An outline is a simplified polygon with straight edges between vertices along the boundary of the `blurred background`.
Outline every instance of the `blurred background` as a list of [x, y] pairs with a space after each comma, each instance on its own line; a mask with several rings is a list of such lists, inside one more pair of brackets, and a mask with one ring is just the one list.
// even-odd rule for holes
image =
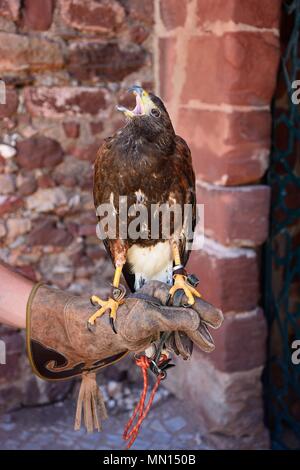
[[[197, 179], [198, 202], [205, 204], [205, 246], [193, 255], [188, 269], [200, 276], [200, 290], [206, 299], [222, 309], [225, 315], [224, 327], [215, 332], [216, 351], [208, 356], [196, 350], [190, 363], [179, 362], [159, 393], [151, 416], [134, 448], [194, 449], [201, 448], [300, 448], [300, 397], [299, 366], [291, 363], [292, 341], [300, 337], [299, 275], [300, 271], [299, 240], [300, 187], [299, 170], [299, 105], [291, 100], [294, 80], [300, 79], [299, 52], [300, 0], [85, 0], [0, 0], [0, 78], [6, 84], [6, 102], [0, 105], [0, 259], [32, 280], [42, 280], [80, 295], [105, 294], [112, 275], [112, 268], [95, 233], [96, 220], [92, 197], [93, 162], [102, 140], [124, 124], [122, 118], [115, 110], [116, 103], [133, 106], [132, 97], [125, 92], [131, 84], [138, 84], [161, 95], [170, 113], [177, 133], [186, 139], [192, 151]], [[122, 427], [139, 396], [141, 381], [130, 358], [104, 371], [99, 377], [111, 416], [102, 435], [89, 436], [71, 431], [77, 383], [50, 384], [33, 377], [26, 357], [23, 332], [0, 326], [0, 337], [7, 346], [7, 364], [0, 367], [0, 448], [121, 448]]]

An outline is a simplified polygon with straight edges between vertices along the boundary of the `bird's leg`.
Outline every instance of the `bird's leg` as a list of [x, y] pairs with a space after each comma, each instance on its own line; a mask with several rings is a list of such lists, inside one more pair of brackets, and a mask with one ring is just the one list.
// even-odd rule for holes
[[189, 281], [189, 277], [186, 274], [184, 268], [181, 263], [180, 255], [177, 243], [174, 241], [172, 241], [172, 252], [174, 264], [173, 273], [174, 283], [169, 292], [171, 298], [172, 300], [175, 294], [178, 290], [183, 290], [188, 300], [188, 305], [193, 305], [195, 301], [194, 297], [201, 297], [201, 295]]
[[89, 328], [93, 326], [98, 318], [102, 316], [109, 309], [109, 316], [111, 327], [116, 334], [115, 322], [117, 315], [117, 310], [119, 306], [123, 303], [126, 292], [125, 288], [120, 285], [120, 279], [122, 272], [122, 265], [116, 267], [110, 296], [107, 300], [102, 300], [99, 296], [93, 295], [90, 299], [92, 304], [101, 306], [88, 320], [88, 326]]

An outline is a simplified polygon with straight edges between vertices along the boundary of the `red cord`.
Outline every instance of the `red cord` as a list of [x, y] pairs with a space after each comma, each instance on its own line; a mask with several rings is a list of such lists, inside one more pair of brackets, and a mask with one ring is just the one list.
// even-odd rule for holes
[[[151, 360], [145, 356], [142, 356], [136, 359], [136, 363], [141, 369], [143, 377], [144, 384], [143, 389], [140, 400], [136, 406], [132, 415], [124, 429], [123, 438], [127, 443], [127, 449], [129, 449], [135, 441], [138, 434], [141, 426], [144, 420], [147, 416], [155, 396], [157, 390], [162, 379], [163, 375], [161, 374], [157, 376], [157, 380], [152, 390], [147, 406], [145, 408], [145, 402], [147, 394], [148, 388], [148, 377], [147, 373], [151, 363]], [[137, 415], [138, 415], [137, 421], [135, 425], [133, 426], [134, 421]]]

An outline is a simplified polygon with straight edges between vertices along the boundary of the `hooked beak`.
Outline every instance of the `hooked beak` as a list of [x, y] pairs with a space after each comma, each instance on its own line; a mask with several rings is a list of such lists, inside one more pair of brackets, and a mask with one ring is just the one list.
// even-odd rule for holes
[[155, 106], [152, 102], [149, 95], [147, 91], [145, 91], [141, 86], [135, 85], [128, 89], [128, 92], [132, 92], [136, 97], [136, 105], [134, 109], [130, 110], [123, 106], [117, 104], [117, 110], [123, 112], [125, 116], [131, 118], [144, 115], [149, 114], [151, 108]]

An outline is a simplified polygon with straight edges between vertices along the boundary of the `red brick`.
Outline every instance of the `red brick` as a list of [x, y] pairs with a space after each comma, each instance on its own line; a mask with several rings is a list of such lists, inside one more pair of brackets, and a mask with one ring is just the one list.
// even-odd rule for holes
[[[83, 161], [76, 158], [70, 156], [66, 156], [61, 164], [57, 166], [53, 172], [53, 178], [57, 184], [72, 188], [77, 187], [88, 189], [91, 189], [93, 185], [93, 172], [92, 165], [87, 161]], [[93, 154], [93, 159], [95, 159], [96, 153]]]
[[17, 182], [18, 192], [21, 196], [27, 196], [35, 192], [37, 188], [37, 183], [33, 174], [23, 175], [19, 174], [17, 178]]
[[19, 15], [20, 4], [20, 0], [1, 0], [0, 5], [0, 16], [2, 16], [10, 20], [14, 20], [15, 21], [18, 19]]
[[167, 388], [181, 398], [188, 407], [201, 428], [201, 434], [206, 442], [211, 444], [211, 448], [218, 449], [239, 450], [270, 449], [268, 432], [264, 427], [263, 417], [264, 413], [262, 395], [261, 366], [250, 370], [227, 373], [216, 369], [211, 362], [208, 355], [203, 355], [199, 350], [195, 348], [191, 359], [188, 364], [180, 358], [176, 361], [176, 366], [165, 381]]
[[268, 236], [270, 195], [270, 187], [267, 186], [257, 185], [234, 187], [221, 187], [199, 182], [197, 186], [197, 202], [204, 205], [204, 218], [205, 234], [224, 245], [239, 246], [257, 246], [262, 244]]
[[101, 2], [94, 0], [90, 0], [83, 4], [82, 0], [66, 0], [60, 2], [61, 8], [61, 13], [63, 18], [66, 23], [76, 29], [92, 32], [105, 33], [110, 35], [120, 29], [125, 18], [125, 12], [120, 3], [115, 0], [101, 0]]
[[6, 161], [4, 157], [3, 159], [3, 157], [0, 153], [0, 174], [4, 173], [5, 167], [5, 163]]
[[37, 279], [36, 273], [33, 267], [29, 265], [25, 265], [23, 266], [19, 266], [15, 268], [16, 272], [20, 273], [21, 275], [34, 282], [35, 282], [39, 281]]
[[63, 155], [63, 151], [59, 143], [59, 142], [41, 135], [22, 140], [17, 143], [17, 161], [20, 166], [29, 170], [39, 168], [52, 168], [62, 161]]
[[169, 30], [180, 26], [184, 26], [186, 20], [187, 12], [187, 0], [160, 0], [160, 13], [162, 21], [165, 26]]
[[96, 155], [99, 149], [100, 145], [100, 143], [96, 142], [93, 143], [85, 146], [77, 146], [79, 145], [68, 147], [68, 152], [75, 157], [81, 160], [87, 160], [93, 163], [95, 161]]
[[174, 92], [174, 81], [176, 66], [176, 47], [177, 39], [172, 37], [173, 38], [159, 38], [159, 62], [160, 96], [167, 102], [171, 102]]
[[52, 21], [52, 17], [55, 4], [55, 0], [24, 0], [23, 5], [23, 20], [22, 22], [25, 27], [29, 29], [40, 31], [48, 30], [50, 28]]
[[67, 116], [73, 116], [90, 115], [95, 116], [108, 107], [108, 92], [104, 89], [89, 87], [36, 87], [38, 88], [30, 87], [25, 90], [25, 104], [28, 110], [32, 115], [37, 117], [58, 118], [64, 118]]
[[270, 113], [254, 111], [248, 112], [237, 112], [227, 113], [219, 111], [210, 111], [198, 109], [191, 109], [181, 108], [179, 112], [179, 120], [176, 130], [187, 142], [191, 149], [196, 173], [199, 178], [214, 183], [226, 185], [245, 184], [259, 180], [264, 174], [268, 166], [268, 161], [270, 144], [271, 122]]
[[9, 334], [5, 334], [1, 336], [1, 339], [5, 342], [6, 346], [6, 352], [9, 354], [17, 353], [21, 353], [24, 349], [24, 340], [19, 332], [15, 331], [11, 331], [7, 333]]
[[12, 131], [16, 126], [17, 125], [16, 120], [16, 119], [14, 116], [10, 118], [4, 118], [1, 122], [1, 132], [8, 133]]
[[16, 112], [18, 107], [18, 95], [16, 91], [17, 90], [11, 89], [13, 88], [6, 87], [6, 102], [7, 103], [3, 104], [0, 103], [0, 119], [13, 116]]
[[86, 248], [86, 253], [89, 258], [93, 260], [106, 259], [107, 254], [106, 254], [105, 250], [101, 249], [101, 246], [95, 245], [88, 245]]
[[60, 45], [56, 42], [43, 37], [33, 36], [29, 37], [29, 36], [4, 32], [0, 32], [0, 72], [41, 71], [62, 68], [64, 61]]
[[154, 21], [154, 1], [152, 0], [143, 1], [139, 0], [123, 0], [122, 4], [124, 4], [129, 16], [131, 20], [135, 20], [148, 25], [152, 25]]
[[0, 390], [0, 413], [2, 414], [6, 411], [20, 405], [23, 400], [22, 401], [23, 397], [20, 387], [16, 386], [15, 386], [11, 383], [14, 381], [7, 381], [8, 385], [8, 387], [1, 387]]
[[111, 42], [102, 43], [96, 42], [83, 42], [79, 43], [75, 43], [70, 46], [68, 61], [68, 70], [71, 76], [79, 80], [91, 80], [95, 79], [115, 81], [123, 80], [126, 76], [140, 69], [147, 62], [147, 55], [145, 50], [140, 46], [132, 44], [128, 46], [120, 48], [118, 44]]
[[5, 384], [9, 382], [13, 382], [17, 381], [21, 374], [21, 353], [16, 353], [8, 354], [7, 352], [6, 357], [6, 364], [0, 364], [1, 370], [0, 381], [0, 385]]
[[18, 126], [20, 126], [20, 128], [28, 126], [32, 125], [31, 124], [31, 116], [27, 113], [25, 114], [18, 114], [17, 118], [18, 120]]
[[0, 191], [1, 195], [14, 194], [15, 192], [15, 179], [13, 175], [9, 174], [1, 174], [0, 177]]
[[24, 204], [22, 199], [18, 197], [14, 196], [0, 196], [0, 216], [1, 216], [7, 213], [13, 212], [22, 207]]
[[63, 125], [64, 130], [65, 134], [68, 138], [74, 138], [72, 139], [79, 137], [80, 131], [80, 124], [76, 122], [72, 121], [68, 121], [70, 122], [64, 122]]
[[262, 28], [278, 28], [279, 26], [281, 4], [281, 0], [227, 0], [225, 3], [224, 0], [197, 0], [197, 7], [198, 25], [202, 26], [209, 22], [222, 21], [227, 22], [232, 21], [236, 23], [241, 23]]
[[212, 35], [204, 35], [200, 37], [192, 37], [188, 43], [187, 60], [188, 68], [182, 94], [182, 102], [187, 103], [191, 100], [199, 100], [203, 102], [216, 104], [225, 103], [235, 105], [250, 105], [254, 106], [269, 105], [275, 88], [279, 55], [279, 39], [270, 33], [259, 33], [239, 32], [237, 33], [227, 33], [219, 37]]
[[232, 248], [226, 248], [206, 238], [204, 248], [198, 251], [193, 251], [187, 268], [189, 272], [194, 273], [200, 278], [199, 291], [203, 294], [204, 299], [221, 309], [224, 313], [246, 311], [254, 309], [258, 303], [259, 297], [259, 277], [258, 260], [255, 251], [250, 249]]
[[95, 224], [91, 224], [93, 225], [81, 225], [79, 228], [79, 236], [94, 236], [96, 232], [96, 229]]
[[266, 341], [267, 331], [265, 318], [262, 309], [258, 308], [250, 312], [246, 312], [235, 314], [227, 314], [221, 328], [212, 332], [216, 347], [214, 351], [206, 357], [214, 364], [216, 368], [222, 371], [228, 372], [245, 371], [264, 365], [265, 361]]
[[55, 186], [55, 182], [52, 177], [48, 174], [44, 174], [40, 176], [37, 178], [38, 187], [43, 189], [50, 188]]
[[133, 25], [130, 29], [129, 34], [130, 32], [130, 38], [132, 42], [137, 44], [141, 44], [148, 38], [152, 31], [153, 30], [149, 27], [145, 27], [144, 25], [138, 25]]
[[30, 246], [45, 245], [49, 244], [52, 246], [61, 246], [65, 247], [69, 245], [72, 241], [73, 237], [70, 232], [63, 228], [58, 228], [55, 221], [49, 218], [41, 218], [35, 222], [34, 226], [28, 237], [28, 242]]
[[103, 124], [104, 123], [100, 121], [98, 122], [91, 122], [90, 125], [90, 129], [92, 134], [94, 135], [102, 132], [104, 128]]

